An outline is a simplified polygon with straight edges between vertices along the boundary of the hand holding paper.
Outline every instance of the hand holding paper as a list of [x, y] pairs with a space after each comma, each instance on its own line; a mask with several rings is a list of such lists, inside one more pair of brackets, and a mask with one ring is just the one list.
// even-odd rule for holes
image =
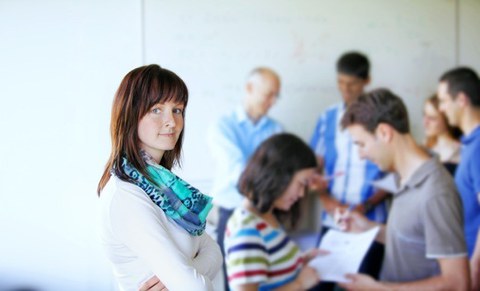
[[317, 248], [314, 248], [307, 251], [303, 253], [304, 264], [309, 264], [307, 263], [319, 256], [323, 256], [329, 254], [329, 252], [328, 251]]
[[376, 224], [367, 219], [365, 216], [355, 211], [350, 208], [341, 208], [337, 207], [334, 212], [334, 221], [337, 228], [343, 231], [357, 233], [364, 232], [376, 226]]
[[348, 282], [345, 275], [355, 273], [357, 272], [363, 259], [380, 228], [376, 227], [363, 233], [347, 233], [334, 230], [329, 230], [323, 238], [319, 247], [324, 250], [329, 251], [329, 254], [324, 256], [318, 257], [310, 261], [309, 266], [314, 267], [323, 281]]

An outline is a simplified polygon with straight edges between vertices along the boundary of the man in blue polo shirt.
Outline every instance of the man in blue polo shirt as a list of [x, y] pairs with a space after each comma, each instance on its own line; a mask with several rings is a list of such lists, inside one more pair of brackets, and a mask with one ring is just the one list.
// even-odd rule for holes
[[446, 114], [448, 121], [451, 125], [457, 126], [463, 131], [464, 135], [461, 140], [462, 144], [460, 163], [455, 174], [455, 182], [462, 199], [464, 211], [464, 229], [470, 263], [470, 268], [472, 284], [472, 290], [480, 290], [480, 178], [480, 81], [478, 75], [472, 69], [464, 67], [460, 67], [447, 72], [441, 77], [437, 92], [440, 103], [440, 109]]
[[[332, 177], [328, 186], [327, 193], [321, 193], [320, 198], [324, 212], [322, 216], [323, 225], [321, 237], [330, 229], [335, 227], [332, 217], [335, 208], [351, 208], [366, 215], [369, 219], [381, 223], [386, 222], [387, 210], [385, 199], [388, 193], [374, 188], [371, 183], [384, 175], [376, 165], [359, 157], [357, 147], [353, 144], [350, 134], [346, 131], [342, 131], [340, 121], [348, 106], [360, 96], [370, 81], [369, 71], [370, 67], [368, 57], [358, 52], [347, 52], [341, 56], [337, 62], [337, 83], [343, 101], [330, 107], [319, 118], [311, 139], [310, 145], [317, 155], [320, 167], [324, 167], [324, 175]], [[361, 268], [361, 272], [369, 274], [377, 279], [380, 269], [383, 256], [383, 246], [375, 243], [365, 259]], [[324, 283], [321, 290], [329, 289]]]

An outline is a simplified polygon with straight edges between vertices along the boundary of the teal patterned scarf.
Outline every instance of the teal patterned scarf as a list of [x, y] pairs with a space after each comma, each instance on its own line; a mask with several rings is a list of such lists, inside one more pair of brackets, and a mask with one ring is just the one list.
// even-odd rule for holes
[[142, 155], [147, 165], [146, 170], [155, 183], [152, 183], [137, 170], [133, 166], [124, 156], [122, 163], [122, 168], [125, 174], [129, 176], [134, 184], [138, 186], [145, 191], [152, 201], [164, 211], [166, 215], [187, 231], [192, 235], [197, 236], [201, 235], [204, 231], [206, 226], [206, 218], [212, 207], [211, 198], [190, 185], [167, 169], [155, 163], [151, 157], [146, 152], [142, 151]]

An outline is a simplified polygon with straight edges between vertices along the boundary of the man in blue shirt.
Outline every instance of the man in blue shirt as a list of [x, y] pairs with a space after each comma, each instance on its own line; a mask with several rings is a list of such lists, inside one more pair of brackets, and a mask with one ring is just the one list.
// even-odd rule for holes
[[[323, 168], [325, 176], [333, 178], [329, 181], [327, 192], [319, 195], [324, 211], [322, 215], [323, 226], [321, 236], [335, 226], [332, 216], [335, 208], [351, 208], [366, 215], [369, 219], [382, 223], [386, 222], [387, 210], [385, 200], [387, 192], [374, 189], [371, 183], [384, 175], [375, 164], [361, 159], [349, 133], [341, 129], [340, 122], [342, 117], [348, 106], [360, 96], [370, 81], [369, 71], [370, 67], [368, 58], [363, 54], [356, 52], [349, 52], [342, 55], [337, 62], [337, 83], [343, 101], [330, 107], [319, 118], [311, 139], [310, 145], [317, 155], [319, 165]], [[375, 244], [370, 251], [360, 270], [377, 278], [380, 270], [383, 254], [383, 246]], [[327, 286], [322, 286], [321, 290], [328, 290]]]
[[[226, 223], [233, 212], [234, 208], [241, 204], [242, 198], [237, 188], [238, 180], [248, 160], [260, 143], [272, 135], [283, 131], [282, 127], [278, 122], [267, 116], [269, 110], [277, 100], [280, 88], [280, 79], [277, 73], [270, 68], [260, 67], [253, 70], [248, 77], [243, 104], [231, 112], [221, 117], [209, 131], [209, 146], [216, 165], [212, 193], [214, 203], [218, 206], [219, 210], [217, 230], [217, 241], [221, 248], [222, 254], [224, 254], [223, 242]], [[226, 288], [228, 288], [227, 280], [225, 280]]]
[[460, 67], [446, 72], [440, 79], [437, 93], [440, 103], [440, 108], [445, 114], [450, 124], [458, 127], [463, 131], [464, 135], [461, 140], [462, 144], [460, 163], [455, 174], [455, 182], [462, 199], [464, 211], [464, 229], [470, 263], [470, 268], [472, 284], [472, 290], [480, 290], [480, 171], [480, 80], [477, 74], [471, 68]]

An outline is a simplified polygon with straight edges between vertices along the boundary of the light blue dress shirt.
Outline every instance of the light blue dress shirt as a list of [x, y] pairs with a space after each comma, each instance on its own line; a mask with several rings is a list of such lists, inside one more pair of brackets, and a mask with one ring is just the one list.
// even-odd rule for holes
[[213, 203], [229, 210], [241, 205], [242, 197], [237, 189], [238, 180], [249, 159], [259, 145], [265, 140], [274, 134], [282, 132], [283, 128], [279, 123], [267, 116], [264, 116], [255, 123], [252, 122], [243, 108], [239, 107], [227, 115], [223, 116], [210, 128], [209, 135], [209, 145], [211, 152], [216, 164], [212, 189]]
[[[355, 205], [364, 202], [375, 193], [376, 190], [371, 183], [384, 175], [377, 166], [370, 161], [360, 158], [357, 146], [353, 142], [351, 137], [347, 130], [342, 130], [340, 123], [342, 117], [345, 112], [345, 104], [342, 102], [328, 108], [320, 117], [318, 121], [310, 143], [311, 147], [317, 155], [323, 157], [324, 161], [325, 174], [328, 176], [341, 172], [344, 174], [331, 180], [328, 186], [329, 193], [337, 200], [344, 204]], [[366, 215], [371, 220], [383, 223], [386, 221], [387, 213], [386, 203], [382, 202]], [[323, 224], [329, 227], [335, 227], [332, 217], [323, 212]]]

